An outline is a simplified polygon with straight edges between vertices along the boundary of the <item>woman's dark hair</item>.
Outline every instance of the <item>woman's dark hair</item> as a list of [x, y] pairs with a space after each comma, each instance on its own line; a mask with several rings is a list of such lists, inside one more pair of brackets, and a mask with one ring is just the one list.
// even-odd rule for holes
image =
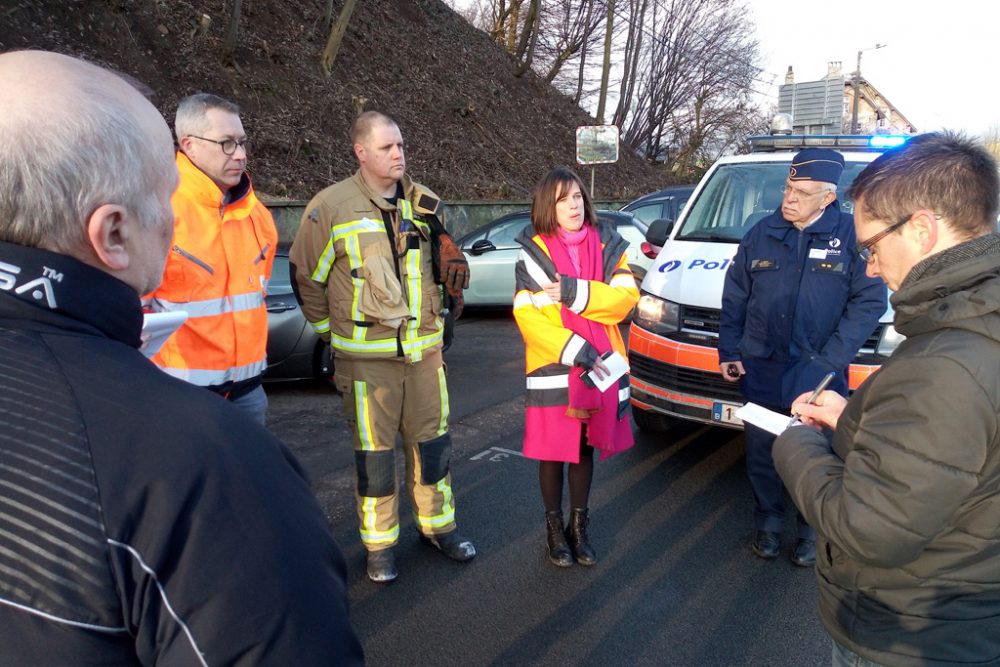
[[556, 216], [556, 204], [560, 197], [567, 193], [572, 183], [576, 183], [579, 187], [584, 201], [584, 212], [585, 224], [595, 225], [597, 220], [591, 199], [584, 184], [578, 175], [567, 167], [562, 166], [554, 169], [545, 176], [536, 188], [532, 199], [531, 216], [534, 233], [545, 236], [554, 236], [558, 228]]

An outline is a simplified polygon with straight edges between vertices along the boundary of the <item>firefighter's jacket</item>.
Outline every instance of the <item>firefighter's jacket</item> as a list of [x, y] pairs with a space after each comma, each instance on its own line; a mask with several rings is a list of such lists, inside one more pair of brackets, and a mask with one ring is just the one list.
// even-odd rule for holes
[[[402, 181], [403, 195], [394, 206], [372, 191], [364, 181], [360, 172], [323, 190], [309, 202], [290, 253], [294, 274], [293, 281], [306, 318], [318, 335], [330, 341], [336, 356], [361, 359], [403, 357], [412, 364], [420, 361], [428, 351], [441, 346], [443, 333], [441, 290], [433, 278], [430, 228], [412, 202], [421, 196], [434, 196], [405, 176]], [[375, 295], [400, 293], [402, 300], [371, 298]], [[378, 285], [369, 285], [376, 271]]]
[[266, 366], [267, 319], [265, 292], [272, 268], [278, 237], [272, 215], [257, 198], [247, 175], [232, 189], [229, 203], [224, 203], [224, 195], [218, 186], [179, 151], [176, 160], [180, 176], [179, 186], [172, 199], [175, 221], [174, 239], [160, 287], [144, 298], [145, 307], [156, 312], [187, 311], [188, 319], [152, 359], [169, 374], [197, 385], [217, 389], [258, 381]]

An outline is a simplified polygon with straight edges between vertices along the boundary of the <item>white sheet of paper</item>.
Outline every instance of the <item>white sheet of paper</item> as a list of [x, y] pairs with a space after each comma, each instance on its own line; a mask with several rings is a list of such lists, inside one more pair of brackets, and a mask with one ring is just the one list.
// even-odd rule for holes
[[150, 357], [156, 354], [169, 337], [188, 319], [188, 313], [184, 311], [174, 311], [176, 312], [145, 313], [141, 336], [142, 343], [140, 350], [145, 356]]
[[775, 412], [753, 403], [747, 403], [736, 411], [736, 415], [745, 421], [776, 435], [780, 435], [788, 426], [791, 419], [790, 415]]
[[598, 390], [603, 392], [609, 387], [618, 381], [618, 379], [629, 371], [629, 366], [627, 360], [616, 351], [602, 361], [609, 371], [609, 375], [600, 380], [592, 371], [588, 371], [588, 376], [593, 382]]

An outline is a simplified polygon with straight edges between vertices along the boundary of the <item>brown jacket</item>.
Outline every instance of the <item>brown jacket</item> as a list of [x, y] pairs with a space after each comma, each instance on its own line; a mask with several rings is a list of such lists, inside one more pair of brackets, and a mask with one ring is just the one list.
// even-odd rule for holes
[[[403, 183], [404, 198], [393, 205], [372, 191], [364, 181], [360, 172], [323, 190], [309, 202], [290, 252], [290, 259], [304, 314], [317, 333], [330, 341], [336, 356], [356, 358], [387, 358], [401, 356], [412, 362], [419, 361], [429, 350], [441, 347], [443, 329], [441, 292], [433, 277], [429, 226], [414, 211], [411, 202], [418, 186], [404, 175]], [[373, 302], [365, 296], [367, 275], [378, 266], [390, 267], [394, 273], [381, 276], [380, 287], [398, 284], [402, 299], [409, 313], [398, 326], [390, 326], [399, 312], [366, 312], [361, 305]], [[394, 243], [390, 242], [387, 225], [391, 225]]]

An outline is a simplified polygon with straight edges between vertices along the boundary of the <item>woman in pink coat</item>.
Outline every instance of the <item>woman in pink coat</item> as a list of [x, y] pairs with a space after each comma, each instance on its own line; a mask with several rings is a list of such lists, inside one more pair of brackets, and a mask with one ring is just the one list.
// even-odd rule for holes
[[[626, 350], [617, 324], [627, 317], [638, 299], [638, 291], [625, 254], [628, 243], [609, 226], [598, 222], [592, 203], [578, 175], [563, 166], [550, 172], [537, 187], [532, 204], [532, 225], [516, 239], [522, 248], [517, 264], [514, 315], [525, 343], [527, 384], [524, 456], [539, 460], [539, 480], [546, 516], [548, 557], [556, 566], [593, 565], [598, 560], [587, 536], [589, 494], [593, 475], [593, 451], [599, 448], [602, 459], [633, 445], [629, 413], [628, 374], [621, 375], [601, 392], [592, 382], [609, 377], [609, 368], [602, 359], [616, 352], [624, 358]], [[570, 518], [568, 528], [563, 527], [562, 500], [564, 475], [569, 479]]]

